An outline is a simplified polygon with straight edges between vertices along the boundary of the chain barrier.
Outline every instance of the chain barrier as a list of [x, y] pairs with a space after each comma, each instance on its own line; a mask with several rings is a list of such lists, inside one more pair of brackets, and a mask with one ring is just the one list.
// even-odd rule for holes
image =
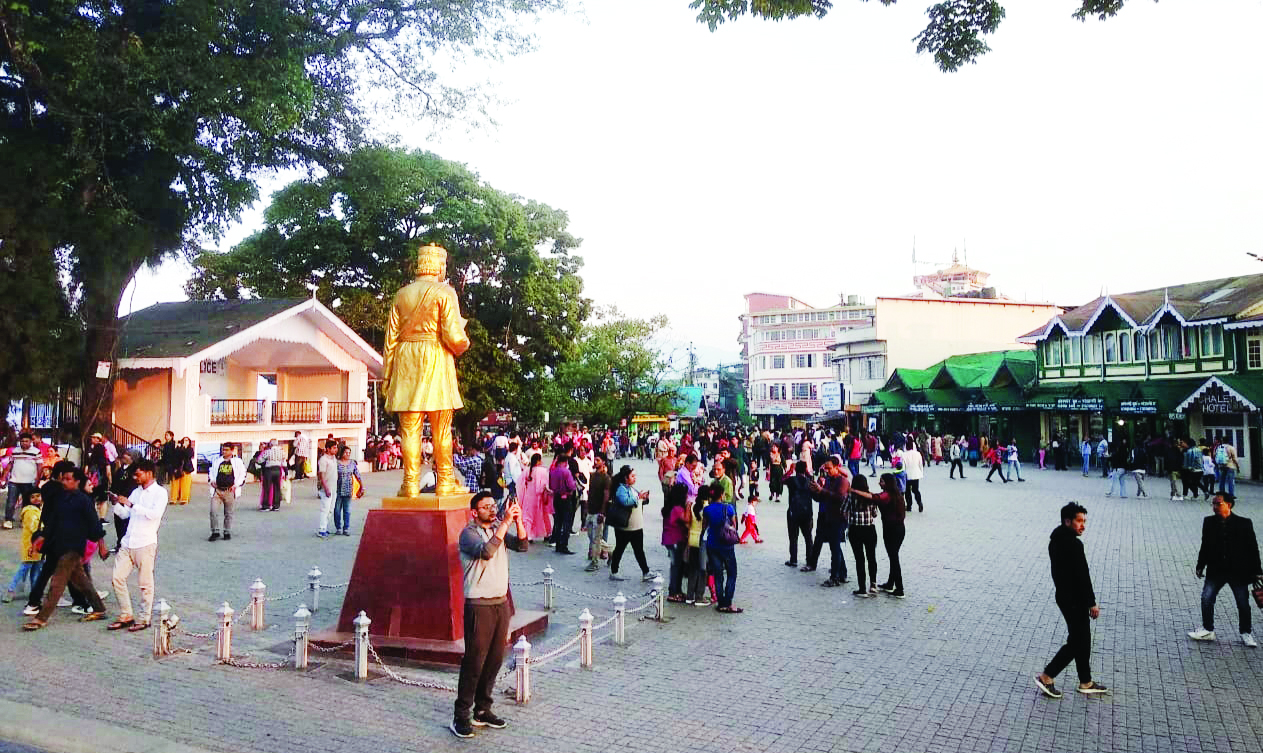
[[[308, 592], [309, 588], [305, 588], [283, 595], [266, 597], [263, 601], [268, 602], [281, 601], [293, 598], [304, 594]], [[322, 589], [330, 587], [321, 586]]]
[[[330, 584], [328, 585], [322, 584], [319, 586], [320, 590], [333, 590], [348, 587], [350, 581], [338, 584]], [[303, 592], [307, 591], [305, 589]]]
[[542, 585], [546, 582], [540, 579], [539, 581], [527, 582], [518, 582], [510, 581], [509, 585], [516, 587], [530, 587], [535, 586]]
[[405, 685], [455, 693], [458, 688], [435, 681], [410, 679], [399, 674], [393, 670], [383, 662], [370, 641], [368, 645], [368, 650], [373, 659], [388, 678]]
[[582, 633], [576, 635], [565, 643], [546, 654], [537, 657], [532, 655], [528, 660], [528, 664], [533, 667], [537, 666], [541, 666], [556, 658], [578, 644], [582, 637]]
[[222, 660], [218, 663], [240, 668], [255, 669], [280, 669], [292, 665], [295, 653], [292, 648], [289, 654], [283, 661], [273, 663], [253, 662], [232, 658]]
[[353, 638], [338, 645], [329, 647], [322, 647], [310, 642], [308, 644], [308, 648], [320, 653], [333, 653], [349, 647], [355, 644], [355, 642]]

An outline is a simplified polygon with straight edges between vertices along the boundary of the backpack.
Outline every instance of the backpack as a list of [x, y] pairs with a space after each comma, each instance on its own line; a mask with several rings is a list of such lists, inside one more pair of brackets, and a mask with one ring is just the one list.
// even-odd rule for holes
[[1215, 449], [1215, 462], [1217, 465], [1224, 466], [1228, 465], [1230, 461], [1226, 444], [1221, 444]]
[[222, 460], [217, 467], [215, 482], [216, 489], [222, 491], [226, 491], [232, 488], [235, 483], [235, 473], [231, 462], [227, 460]]

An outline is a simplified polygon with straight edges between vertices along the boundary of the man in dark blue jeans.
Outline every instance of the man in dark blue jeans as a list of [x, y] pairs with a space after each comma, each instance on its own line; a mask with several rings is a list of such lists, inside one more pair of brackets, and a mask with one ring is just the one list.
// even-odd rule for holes
[[737, 574], [737, 568], [734, 544], [726, 542], [723, 537], [723, 530], [726, 524], [736, 525], [736, 509], [730, 504], [714, 501], [703, 509], [703, 520], [705, 524], [705, 543], [708, 559], [708, 572], [714, 577], [718, 603], [718, 611], [722, 613], [741, 613], [743, 609], [732, 606]]
[[1214, 495], [1212, 502], [1212, 514], [1204, 519], [1201, 544], [1195, 574], [1199, 578], [1206, 576], [1201, 598], [1202, 627], [1187, 634], [1194, 640], [1215, 641], [1214, 624], [1214, 606], [1219, 591], [1227, 584], [1232, 590], [1239, 613], [1239, 628], [1243, 644], [1248, 647], [1258, 647], [1252, 631], [1248, 591], [1253, 580], [1263, 576], [1257, 539], [1250, 519], [1234, 515], [1235, 497], [1227, 492]]
[[827, 544], [830, 550], [830, 577], [820, 585], [824, 587], [835, 587], [848, 582], [846, 564], [842, 553], [841, 544], [845, 537], [846, 521], [842, 514], [842, 508], [850, 489], [850, 480], [838, 456], [831, 456], [821, 467], [825, 477], [823, 486], [813, 482], [809, 487], [812, 495], [820, 504], [815, 541], [807, 565], [802, 571], [816, 570], [821, 549]]

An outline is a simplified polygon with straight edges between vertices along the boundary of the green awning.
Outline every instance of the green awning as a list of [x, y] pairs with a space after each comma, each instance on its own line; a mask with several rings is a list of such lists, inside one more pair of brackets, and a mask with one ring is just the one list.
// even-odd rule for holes
[[924, 402], [929, 403], [939, 409], [950, 410], [958, 410], [963, 409], [967, 401], [965, 396], [958, 389], [926, 389], [921, 391], [924, 396]]
[[1218, 377], [1223, 383], [1254, 404], [1254, 410], [1263, 409], [1263, 377], [1250, 375], [1232, 374]]
[[906, 408], [911, 401], [905, 392], [890, 392], [879, 389], [873, 393], [873, 397], [887, 410], [898, 410]]

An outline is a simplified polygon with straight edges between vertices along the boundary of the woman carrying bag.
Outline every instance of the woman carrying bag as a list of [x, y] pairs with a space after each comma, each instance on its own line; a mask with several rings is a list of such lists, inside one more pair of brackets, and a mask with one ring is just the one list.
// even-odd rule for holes
[[608, 506], [607, 521], [615, 530], [616, 546], [610, 558], [610, 580], [621, 581], [626, 579], [617, 574], [622, 554], [629, 544], [642, 571], [642, 581], [652, 581], [658, 574], [649, 570], [644, 551], [643, 534], [643, 516], [641, 505], [648, 499], [649, 493], [635, 491], [636, 474], [630, 466], [624, 465], [610, 483], [615, 492]]

